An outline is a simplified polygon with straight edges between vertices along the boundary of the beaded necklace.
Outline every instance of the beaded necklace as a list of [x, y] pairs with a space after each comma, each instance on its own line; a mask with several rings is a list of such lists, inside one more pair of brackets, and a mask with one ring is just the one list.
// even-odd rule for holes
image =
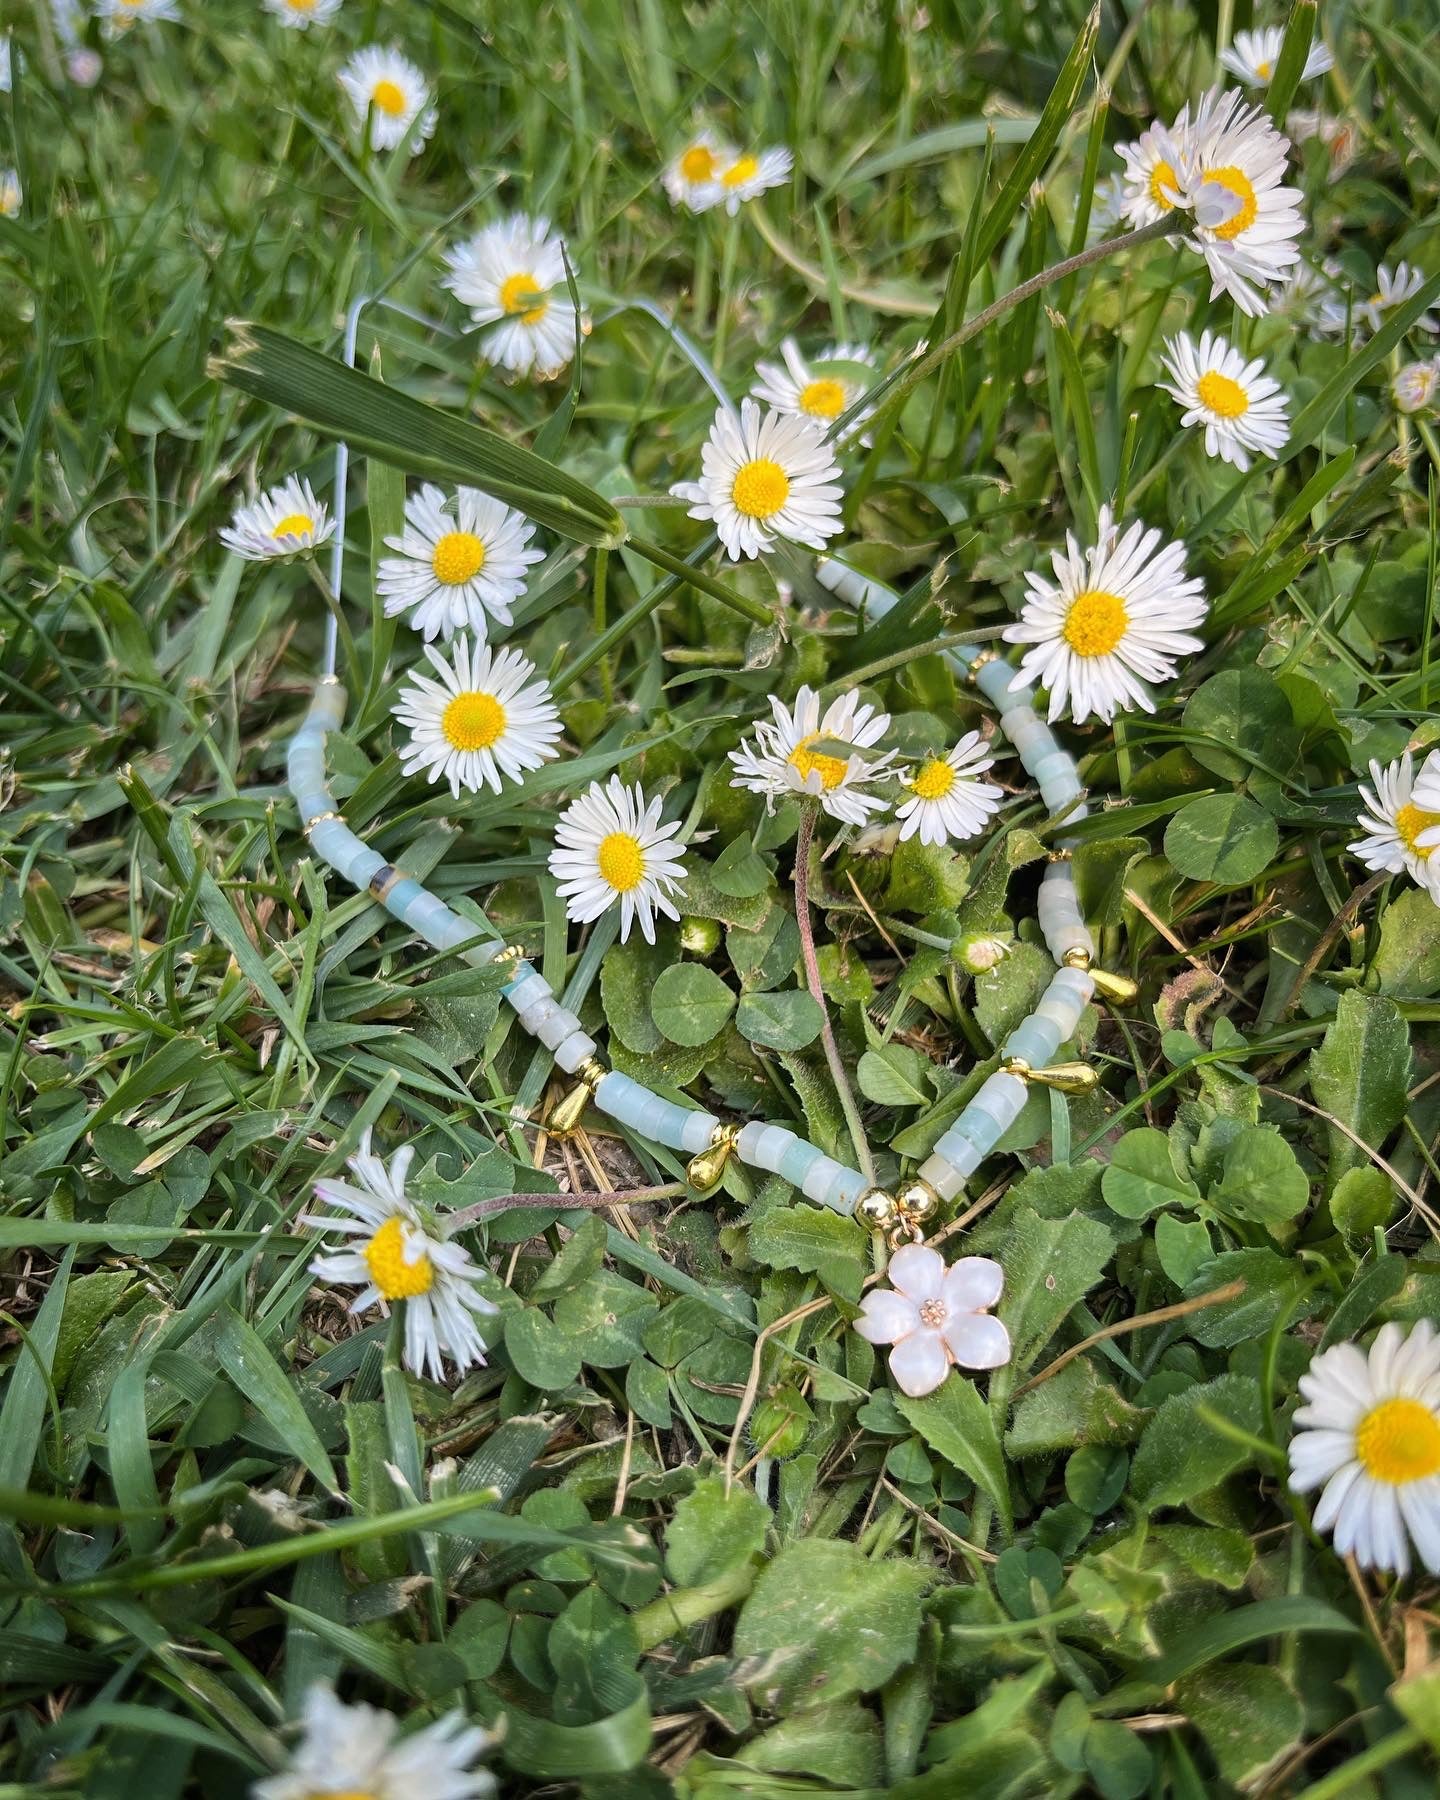
[[[604, 1064], [596, 1042], [517, 945], [507, 945], [488, 923], [479, 928], [367, 845], [347, 825], [328, 786], [324, 740], [343, 720], [346, 693], [334, 670], [334, 626], [327, 641], [328, 671], [318, 680], [307, 715], [287, 750], [287, 774], [305, 832], [316, 855], [436, 950], [455, 953], [474, 967], [504, 966], [502, 993], [525, 1030], [549, 1050], [558, 1069], [577, 1079], [547, 1115], [547, 1129], [560, 1136], [575, 1131], [590, 1103], [637, 1136], [690, 1157], [686, 1180], [702, 1193], [718, 1185], [730, 1156], [790, 1182], [810, 1201], [883, 1230], [893, 1244], [923, 1237], [923, 1227], [957, 1196], [1021, 1111], [1032, 1083], [1079, 1095], [1098, 1085], [1097, 1072], [1085, 1063], [1051, 1061], [1073, 1036], [1085, 1007], [1096, 994], [1118, 1003], [1134, 998], [1135, 984], [1094, 967], [1095, 945], [1080, 913], [1071, 860], [1077, 839], [1061, 835], [1044, 873], [1038, 899], [1038, 922], [1056, 970], [1038, 1004], [1001, 1045], [1000, 1062], [911, 1177], [892, 1195], [785, 1126], [753, 1121], [739, 1124], [670, 1100]], [[1075, 823], [1086, 816], [1085, 793], [1073, 760], [1033, 709], [1028, 690], [1013, 687], [1015, 668], [996, 651], [961, 647], [946, 651], [953, 667], [999, 709], [999, 722], [1051, 815]], [[833, 556], [817, 558], [817, 579], [837, 599], [877, 619], [900, 600], [894, 591]], [[345, 450], [337, 454], [337, 526], [333, 591], [340, 594]]]

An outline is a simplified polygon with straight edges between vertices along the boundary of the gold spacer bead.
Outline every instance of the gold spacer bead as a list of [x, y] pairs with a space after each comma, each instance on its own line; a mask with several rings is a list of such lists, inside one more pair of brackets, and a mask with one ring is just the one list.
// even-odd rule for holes
[[386, 862], [377, 869], [367, 885], [372, 897], [379, 901], [383, 902], [393, 889], [406, 878], [405, 871]]
[[343, 822], [343, 813], [333, 810], [327, 810], [314, 815], [303, 825], [303, 833], [308, 837], [316, 826], [326, 821], [338, 821]]
[[1091, 967], [1092, 955], [1090, 951], [1079, 947], [1074, 947], [1065, 952], [1062, 959], [1063, 965], [1067, 967], [1088, 971]]
[[898, 1204], [894, 1196], [882, 1188], [872, 1187], [864, 1192], [856, 1202], [855, 1212], [858, 1218], [873, 1230], [883, 1230], [895, 1222], [898, 1210]]
[[708, 1145], [691, 1159], [686, 1168], [686, 1183], [701, 1193], [708, 1192], [719, 1184], [730, 1159], [735, 1152], [742, 1127], [732, 1122], [719, 1122], [712, 1130]]
[[576, 1083], [552, 1106], [546, 1120], [546, 1128], [553, 1136], [568, 1136], [576, 1130], [601, 1081], [608, 1072], [604, 1064], [593, 1056], [587, 1058], [576, 1072]]
[[1078, 1061], [1056, 1064], [1041, 1068], [1032, 1068], [1023, 1058], [1011, 1057], [1001, 1065], [1001, 1072], [1014, 1076], [1029, 1084], [1044, 1086], [1071, 1096], [1081, 1096], [1091, 1093], [1100, 1085], [1100, 1075], [1091, 1065]]
[[1054, 864], [1073, 862], [1073, 849], [1061, 847], [1049, 852], [1047, 859], [1049, 863]]
[[938, 1213], [943, 1204], [940, 1195], [930, 1183], [919, 1176], [915, 1176], [902, 1186], [896, 1196], [897, 1207], [907, 1222], [915, 1224], [925, 1224]]
[[524, 946], [517, 943], [506, 944], [490, 958], [490, 966], [502, 966], [507, 963], [514, 964], [526, 958], [527, 952]]
[[998, 660], [998, 653], [989, 649], [980, 651], [970, 665], [966, 673], [965, 680], [972, 686], [978, 685], [978, 676], [981, 669], [987, 664]]

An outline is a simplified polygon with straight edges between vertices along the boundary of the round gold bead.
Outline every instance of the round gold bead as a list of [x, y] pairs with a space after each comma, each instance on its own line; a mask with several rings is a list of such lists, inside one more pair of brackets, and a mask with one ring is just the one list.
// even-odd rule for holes
[[897, 1201], [888, 1191], [874, 1186], [862, 1194], [856, 1204], [856, 1214], [862, 1221], [873, 1229], [882, 1229], [892, 1223], [897, 1213]]
[[896, 1196], [897, 1207], [907, 1221], [919, 1224], [925, 1223], [935, 1216], [942, 1204], [940, 1196], [930, 1183], [918, 1177], [914, 1177], [901, 1188]]

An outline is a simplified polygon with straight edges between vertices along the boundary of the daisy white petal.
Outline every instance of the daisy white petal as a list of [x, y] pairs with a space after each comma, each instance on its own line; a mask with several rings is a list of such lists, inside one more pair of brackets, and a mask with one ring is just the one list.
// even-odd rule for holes
[[431, 102], [431, 92], [424, 73], [394, 46], [366, 45], [357, 50], [338, 72], [338, 80], [348, 99], [357, 125], [363, 133], [368, 127], [370, 144], [377, 150], [389, 151], [408, 141], [413, 156], [433, 134], [439, 117]]
[[877, 745], [890, 725], [889, 715], [859, 702], [853, 693], [840, 696], [821, 714], [818, 694], [807, 686], [800, 689], [792, 710], [772, 696], [772, 720], [756, 723], [752, 738], [729, 755], [735, 772], [730, 785], [763, 795], [772, 811], [775, 801], [803, 793], [818, 797], [825, 812], [843, 823], [862, 825], [886, 804], [883, 797], [871, 791], [874, 784], [890, 776], [892, 756], [867, 757], [858, 753]]
[[447, 780], [457, 799], [462, 789], [477, 793], [484, 785], [499, 793], [504, 780], [517, 781], [558, 754], [556, 746], [563, 730], [547, 683], [538, 678], [534, 663], [513, 648], [496, 653], [462, 635], [455, 640], [453, 661], [432, 645], [425, 653], [439, 680], [416, 673], [400, 694], [392, 713], [411, 733], [401, 756], [403, 773], [409, 775], [423, 770], [428, 781]]
[[230, 527], [220, 530], [220, 539], [231, 552], [247, 560], [262, 561], [283, 559], [304, 553], [330, 540], [335, 528], [325, 505], [317, 500], [309, 483], [293, 475], [252, 502], [237, 509]]
[[901, 823], [900, 840], [918, 835], [922, 844], [937, 845], [968, 839], [980, 833], [1003, 799], [1005, 790], [979, 777], [994, 765], [985, 739], [975, 730], [963, 736], [949, 752], [929, 759], [913, 770], [900, 770], [897, 777], [909, 795], [895, 810]]
[[458, 1710], [402, 1738], [392, 1714], [364, 1704], [344, 1705], [324, 1684], [316, 1684], [306, 1697], [300, 1738], [284, 1770], [251, 1786], [252, 1800], [358, 1800], [359, 1795], [378, 1800], [484, 1800], [496, 1790], [492, 1775], [473, 1766], [492, 1742], [486, 1732], [468, 1723]]
[[1297, 144], [1316, 139], [1322, 143], [1328, 155], [1331, 176], [1340, 177], [1354, 160], [1361, 141], [1357, 126], [1352, 120], [1317, 109], [1295, 109], [1286, 118], [1286, 132]]
[[1180, 201], [1185, 148], [1190, 127], [1187, 104], [1171, 127], [1154, 123], [1134, 142], [1117, 146], [1124, 167], [1120, 213], [1136, 229], [1159, 221], [1173, 211]]
[[1122, 535], [1106, 507], [1100, 508], [1097, 545], [1083, 552], [1073, 535], [1067, 535], [1065, 551], [1053, 553], [1054, 582], [1032, 572], [1025, 576], [1029, 592], [1019, 620], [1004, 631], [1006, 641], [1035, 646], [1024, 655], [1014, 685], [1020, 687], [1036, 682], [1050, 690], [1049, 717], [1053, 722], [1067, 711], [1077, 724], [1093, 715], [1108, 723], [1121, 709], [1155, 710], [1147, 684], [1174, 678], [1177, 659], [1203, 649], [1203, 641], [1192, 633], [1208, 612], [1202, 580], [1185, 576], [1185, 547], [1180, 542], [1162, 543], [1160, 533], [1135, 522]]
[[[1299, 1493], [1324, 1487], [1313, 1517], [1316, 1530], [1332, 1532], [1337, 1553], [1353, 1555], [1359, 1565], [1404, 1575], [1409, 1569], [1411, 1544], [1432, 1574], [1440, 1574], [1440, 1343], [1427, 1320], [1406, 1332], [1394, 1323], [1382, 1327], [1368, 1354], [1347, 1343], [1316, 1356], [1301, 1384], [1309, 1405], [1296, 1412], [1290, 1447], [1290, 1487]], [[1366, 1405], [1356, 1411], [1356, 1392], [1368, 1386]], [[1357, 1358], [1367, 1364], [1363, 1378], [1356, 1374]]]
[[[1370, 784], [1360, 783], [1360, 794], [1365, 804], [1357, 822], [1366, 835], [1346, 846], [1369, 870], [1408, 874], [1440, 906], [1440, 779], [1426, 779], [1417, 791], [1413, 756], [1408, 752], [1387, 766], [1373, 760], [1369, 766]], [[1425, 806], [1426, 797], [1438, 802], [1435, 811]]]
[[470, 312], [474, 324], [485, 329], [484, 350], [491, 361], [517, 375], [555, 376], [569, 364], [574, 354], [577, 319], [567, 288], [563, 240], [553, 233], [548, 219], [517, 213], [487, 227], [444, 254], [448, 272], [441, 282]]
[[729, 557], [738, 562], [772, 548], [778, 537], [817, 550], [841, 530], [839, 468], [819, 426], [809, 419], [762, 411], [753, 399], [743, 400], [738, 417], [726, 407], [718, 409], [702, 454], [702, 480], [674, 483], [669, 492], [687, 502], [691, 518], [712, 521]]
[[[1392, 271], [1385, 263], [1378, 264], [1375, 289], [1357, 310], [1362, 321], [1373, 332], [1379, 330], [1390, 314], [1424, 288], [1427, 277], [1422, 271], [1401, 259]], [[1440, 330], [1440, 317], [1427, 309], [1415, 322], [1412, 329], [1432, 334]]]
[[446, 1356], [461, 1374], [471, 1365], [483, 1365], [485, 1342], [475, 1318], [498, 1311], [476, 1287], [482, 1272], [462, 1246], [449, 1241], [446, 1226], [408, 1197], [404, 1181], [413, 1152], [407, 1147], [396, 1153], [388, 1167], [371, 1150], [371, 1134], [367, 1128], [358, 1151], [348, 1163], [356, 1182], [320, 1181], [315, 1187], [316, 1198], [351, 1217], [304, 1213], [298, 1222], [318, 1231], [336, 1230], [356, 1241], [351, 1249], [315, 1258], [310, 1268], [321, 1280], [363, 1288], [350, 1311], [362, 1311], [377, 1303], [384, 1313], [396, 1300], [405, 1302], [405, 1363], [415, 1373], [442, 1382]]
[[1171, 379], [1157, 384], [1183, 407], [1182, 426], [1203, 425], [1206, 452], [1244, 471], [1250, 467], [1252, 453], [1275, 457], [1289, 436], [1288, 399], [1278, 383], [1264, 373], [1263, 359], [1248, 360], [1222, 336], [1205, 330], [1198, 343], [1183, 331], [1166, 342], [1163, 364]]
[[530, 544], [536, 527], [520, 513], [476, 489], [460, 488], [452, 502], [439, 487], [427, 483], [406, 501], [403, 533], [384, 541], [397, 555], [380, 561], [376, 582], [388, 617], [408, 612], [411, 625], [428, 641], [467, 629], [484, 642], [493, 623], [512, 625], [511, 605], [526, 591], [528, 567], [543, 560], [544, 552]]
[[571, 920], [588, 924], [617, 903], [621, 911], [620, 939], [625, 942], [636, 919], [647, 943], [655, 943], [657, 913], [674, 920], [681, 916], [673, 898], [683, 896], [685, 876], [682, 849], [672, 841], [681, 829], [679, 821], [661, 825], [662, 799], [647, 800], [640, 785], [627, 788], [616, 774], [604, 785], [596, 782], [564, 811], [557, 823], [549, 867]]
[[[1266, 88], [1272, 79], [1279, 61], [1285, 34], [1283, 26], [1272, 26], [1261, 29], [1236, 31], [1230, 47], [1220, 52], [1219, 63], [1246, 85], [1255, 88]], [[1333, 56], [1323, 41], [1310, 44], [1301, 79], [1311, 80], [1333, 68]]]
[[107, 36], [115, 37], [137, 24], [149, 24], [179, 21], [181, 16], [177, 0], [96, 0], [94, 10]]
[[1410, 415], [1429, 409], [1434, 406], [1440, 387], [1440, 356], [1429, 360], [1415, 361], [1403, 365], [1391, 379], [1391, 393], [1393, 401], [1398, 411]]

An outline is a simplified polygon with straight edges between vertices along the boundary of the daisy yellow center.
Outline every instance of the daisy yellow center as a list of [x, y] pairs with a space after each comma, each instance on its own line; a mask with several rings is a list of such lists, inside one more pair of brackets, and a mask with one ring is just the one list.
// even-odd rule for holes
[[945, 760], [937, 758], [926, 763], [910, 785], [913, 793], [921, 800], [932, 801], [941, 799], [947, 795], [955, 784], [956, 776], [954, 769]]
[[722, 185], [732, 188], [740, 186], [752, 179], [758, 172], [759, 166], [758, 159], [752, 155], [746, 155], [739, 158], [721, 177]]
[[1259, 62], [1256, 68], [1256, 73], [1262, 80], [1267, 81], [1271, 78], [1273, 71], [1273, 63], [1267, 60]]
[[768, 458], [756, 458], [745, 463], [737, 470], [732, 487], [732, 500], [737, 510], [746, 517], [761, 519], [772, 517], [785, 506], [790, 490], [789, 478], [779, 464]]
[[1120, 596], [1101, 590], [1089, 590], [1082, 593], [1071, 603], [1062, 628], [1062, 634], [1067, 644], [1078, 655], [1086, 658], [1110, 655], [1124, 636], [1130, 622], [1126, 605]]
[[716, 160], [713, 152], [707, 145], [695, 144], [685, 151], [680, 160], [680, 173], [687, 182], [697, 184], [708, 182], [715, 178]]
[[1228, 241], [1234, 239], [1255, 223], [1258, 213], [1258, 201], [1254, 188], [1246, 174], [1238, 167], [1233, 165], [1206, 171], [1203, 177], [1204, 182], [1217, 184], [1238, 198], [1241, 204], [1234, 216], [1214, 228], [1215, 235]]
[[1149, 179], [1148, 190], [1150, 199], [1164, 211], [1174, 210], [1179, 187], [1178, 178], [1172, 165], [1162, 159], [1154, 165]]
[[307, 13], [313, 10], [317, 0], [287, 0], [288, 9], [298, 12]]
[[400, 117], [406, 109], [406, 100], [403, 90], [395, 83], [387, 79], [378, 82], [372, 92], [372, 100], [376, 109], [391, 117]]
[[945, 1324], [948, 1314], [948, 1310], [944, 1302], [937, 1298], [929, 1298], [921, 1303], [918, 1310], [921, 1323], [929, 1329], [937, 1329]]
[[1208, 371], [1200, 376], [1196, 389], [1199, 400], [1209, 411], [1225, 419], [1235, 419], [1243, 416], [1249, 410], [1249, 400], [1245, 389], [1236, 381], [1218, 371]]
[[405, 1259], [404, 1222], [397, 1214], [388, 1219], [376, 1232], [363, 1252], [371, 1280], [384, 1299], [390, 1301], [420, 1296], [428, 1292], [434, 1282], [434, 1269], [429, 1257], [423, 1254], [411, 1262]]
[[441, 731], [451, 748], [458, 751], [472, 751], [491, 748], [506, 730], [507, 716], [504, 706], [490, 694], [478, 691], [468, 691], [459, 694], [449, 701], [441, 716]]
[[1434, 847], [1421, 847], [1417, 840], [1422, 833], [1440, 825], [1440, 813], [1427, 811], [1408, 802], [1396, 812], [1394, 823], [1395, 831], [1406, 851], [1424, 860], [1429, 858]]
[[445, 585], [459, 585], [469, 580], [483, 568], [486, 560], [485, 546], [479, 537], [470, 532], [456, 531], [444, 535], [436, 542], [432, 555], [432, 569], [438, 581]]
[[[330, 1790], [312, 1790], [306, 1800], [377, 1800], [377, 1796], [370, 1790], [349, 1789], [340, 1791]], [[297, 0], [289, 0], [289, 4], [297, 10], [309, 10], [313, 0], [306, 0], [305, 5], [297, 4]]]
[[529, 273], [521, 272], [510, 276], [500, 285], [499, 298], [502, 309], [508, 316], [518, 316], [525, 325], [538, 324], [545, 316], [549, 306], [544, 291]]
[[1379, 1404], [1364, 1416], [1356, 1430], [1356, 1453], [1365, 1470], [1377, 1481], [1399, 1486], [1440, 1474], [1440, 1420], [1421, 1402], [1407, 1398], [1392, 1398]]
[[846, 395], [842, 383], [832, 378], [820, 378], [809, 383], [799, 394], [799, 405], [802, 411], [811, 416], [827, 419], [832, 419], [838, 416], [844, 408]]
[[629, 892], [641, 884], [645, 870], [644, 855], [638, 840], [630, 833], [614, 832], [607, 835], [600, 843], [597, 855], [597, 863], [600, 876], [611, 888], [620, 893]]
[[283, 537], [303, 535], [313, 529], [313, 521], [308, 515], [301, 513], [294, 513], [283, 518], [276, 524], [271, 533], [273, 539], [279, 539]]
[[812, 773], [819, 776], [824, 790], [830, 792], [843, 783], [848, 767], [846, 760], [827, 754], [814, 752], [808, 747], [820, 733], [800, 741], [790, 753], [788, 762], [806, 782]]

